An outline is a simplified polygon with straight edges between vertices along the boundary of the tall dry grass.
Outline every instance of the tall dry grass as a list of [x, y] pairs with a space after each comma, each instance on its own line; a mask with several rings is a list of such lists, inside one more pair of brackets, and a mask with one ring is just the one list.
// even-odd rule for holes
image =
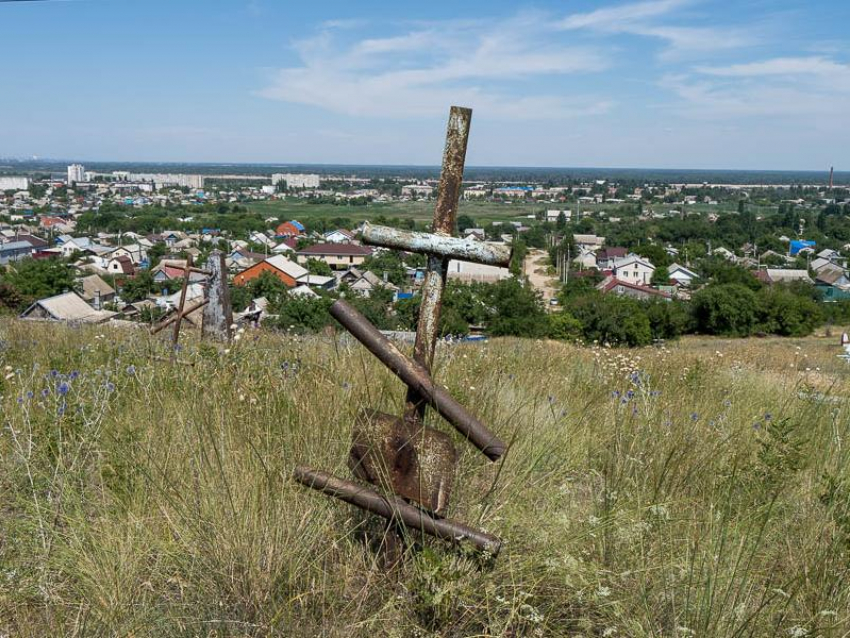
[[351, 424], [361, 406], [400, 411], [403, 386], [362, 348], [350, 342], [249, 333], [228, 351], [189, 339], [179, 358], [193, 366], [168, 364], [163, 343], [139, 333], [95, 328], [76, 329], [7, 321], [0, 324], [0, 500], [0, 631], [13, 636], [803, 636], [839, 637], [850, 633], [850, 506], [848, 370], [832, 340], [684, 341], [666, 348], [625, 351], [506, 339], [484, 345], [441, 347], [436, 374], [451, 391], [512, 445], [503, 463], [492, 464], [459, 438], [460, 469], [450, 515], [504, 537], [504, 552], [494, 561], [411, 534], [411, 551], [396, 576], [383, 574], [371, 544], [381, 524], [355, 509], [299, 487], [288, 478], [298, 462], [345, 476]]

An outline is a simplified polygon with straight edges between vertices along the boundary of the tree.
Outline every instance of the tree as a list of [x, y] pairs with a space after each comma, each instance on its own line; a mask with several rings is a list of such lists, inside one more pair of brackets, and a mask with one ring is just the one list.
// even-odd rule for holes
[[457, 222], [458, 230], [462, 235], [467, 229], [475, 227], [475, 222], [473, 218], [468, 215], [458, 215]]
[[546, 314], [540, 296], [533, 288], [524, 286], [515, 277], [492, 284], [480, 284], [481, 297], [488, 308], [489, 319], [488, 332], [495, 336], [514, 336], [538, 338], [547, 336], [549, 327]]
[[581, 322], [568, 312], [564, 311], [553, 314], [549, 318], [549, 337], [553, 339], [572, 342], [578, 340], [582, 337], [583, 329]]
[[329, 265], [325, 261], [314, 258], [308, 258], [305, 264], [305, 267], [311, 274], [323, 276], [333, 276], [333, 271]]
[[577, 298], [571, 305], [570, 311], [582, 324], [585, 341], [614, 345], [641, 346], [651, 343], [652, 335], [650, 323], [640, 303], [632, 299], [610, 294], [604, 295], [596, 293]]
[[556, 224], [557, 229], [564, 229], [566, 226], [566, 216], [564, 211], [560, 211], [557, 217]]
[[758, 327], [761, 331], [782, 336], [790, 336], [799, 337], [811, 334], [821, 322], [823, 317], [820, 307], [810, 296], [796, 294], [789, 289], [777, 286], [766, 288], [759, 292], [757, 312], [758, 318]]
[[732, 284], [710, 285], [694, 294], [692, 301], [692, 310], [697, 329], [703, 334], [745, 337], [753, 333], [756, 323], [756, 294], [744, 285], [733, 283]]
[[74, 275], [72, 269], [63, 259], [49, 259], [37, 260], [28, 258], [7, 266], [5, 271], [0, 277], [0, 281], [14, 287], [24, 300], [25, 304], [39, 299], [56, 295], [72, 290], [74, 286]]

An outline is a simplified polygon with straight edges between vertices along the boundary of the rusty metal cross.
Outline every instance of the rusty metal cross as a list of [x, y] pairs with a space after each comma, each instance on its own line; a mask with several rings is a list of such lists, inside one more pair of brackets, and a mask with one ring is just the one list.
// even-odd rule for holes
[[428, 534], [457, 542], [467, 540], [480, 550], [497, 553], [502, 542], [496, 537], [441, 518], [447, 507], [453, 481], [457, 456], [452, 441], [446, 434], [424, 425], [425, 410], [429, 405], [493, 462], [506, 452], [507, 446], [462, 405], [433, 380], [431, 372], [438, 335], [442, 303], [450, 260], [454, 259], [490, 265], [507, 266], [511, 258], [511, 246], [454, 237], [472, 112], [467, 108], [451, 107], [436, 209], [431, 233], [415, 232], [365, 224], [361, 237], [364, 244], [424, 254], [428, 257], [428, 266], [421, 290], [421, 302], [413, 358], [407, 357], [364, 317], [343, 300], [335, 302], [329, 311], [346, 329], [408, 386], [403, 419], [373, 411], [363, 411], [355, 424], [350, 464], [356, 476], [393, 493], [389, 497], [360, 485], [302, 467], [296, 469], [294, 477], [298, 482], [387, 518], [392, 523], [402, 523]]

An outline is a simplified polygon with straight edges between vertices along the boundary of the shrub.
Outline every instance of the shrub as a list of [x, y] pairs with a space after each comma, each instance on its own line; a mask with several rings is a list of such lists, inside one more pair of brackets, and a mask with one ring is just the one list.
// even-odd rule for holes
[[570, 310], [582, 325], [585, 340], [614, 345], [640, 346], [651, 343], [652, 334], [649, 320], [640, 303], [632, 299], [611, 295], [592, 294], [575, 299]]
[[565, 341], [576, 341], [582, 337], [583, 327], [580, 321], [571, 314], [565, 311], [551, 315], [549, 319], [549, 337], [553, 339]]
[[761, 290], [758, 295], [758, 326], [761, 331], [782, 336], [792, 336], [796, 337], [810, 335], [823, 319], [820, 307], [809, 297], [803, 297], [795, 294], [789, 290], [774, 287]]
[[673, 339], [693, 331], [693, 319], [688, 305], [684, 302], [677, 300], [669, 301], [653, 300], [644, 303], [644, 310], [649, 321], [651, 332], [653, 339]]
[[733, 336], [747, 336], [753, 333], [756, 323], [756, 314], [757, 298], [755, 293], [744, 285], [734, 283], [732, 284], [711, 285], [694, 294], [692, 302], [692, 310], [697, 330], [703, 334]]

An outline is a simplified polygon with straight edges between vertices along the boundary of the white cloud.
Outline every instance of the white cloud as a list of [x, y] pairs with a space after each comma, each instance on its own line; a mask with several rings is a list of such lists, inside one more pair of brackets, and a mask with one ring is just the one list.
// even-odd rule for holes
[[727, 25], [722, 27], [686, 26], [668, 24], [659, 21], [682, 8], [695, 4], [694, 0], [652, 0], [603, 8], [587, 13], [571, 14], [556, 24], [561, 30], [588, 30], [603, 34], [628, 34], [657, 39], [666, 43], [667, 47], [662, 53], [662, 58], [669, 60], [685, 55], [744, 47], [753, 44], [758, 38], [753, 28], [746, 31]]
[[[600, 71], [608, 67], [607, 58], [595, 49], [577, 46], [565, 46], [553, 40], [550, 25], [538, 16], [527, 14], [506, 22], [477, 22], [457, 24], [429, 25], [397, 36], [363, 39], [343, 44], [333, 31], [326, 29], [315, 36], [295, 44], [301, 65], [275, 71], [268, 85], [258, 93], [270, 99], [315, 106], [348, 115], [390, 117], [429, 116], [442, 115], [449, 104], [464, 104], [481, 110], [484, 116], [494, 118], [541, 119], [570, 117], [600, 113], [610, 108], [610, 101], [593, 97], [565, 97], [556, 85], [557, 78], [565, 75]], [[551, 88], [538, 88], [544, 79], [553, 80]]]
[[850, 65], [837, 63], [833, 60], [820, 56], [813, 56], [809, 57], [781, 57], [762, 61], [730, 65], [722, 67], [710, 66], [697, 67], [697, 71], [703, 74], [724, 77], [750, 77], [806, 75], [839, 77], [850, 75]]
[[672, 91], [681, 101], [674, 107], [684, 115], [710, 119], [727, 119], [739, 117], [762, 117], [769, 116], [796, 120], [801, 126], [817, 117], [825, 118], [842, 116], [850, 106], [850, 66], [825, 57], [780, 57], [761, 61], [719, 66], [697, 66], [692, 73], [665, 76], [660, 83], [662, 87]]
[[650, 1], [603, 8], [586, 13], [573, 14], [565, 18], [557, 25], [561, 28], [566, 30], [592, 28], [608, 31], [621, 31], [626, 30], [638, 24], [643, 24], [646, 19], [665, 15], [691, 2], [691, 0], [655, 0]]

